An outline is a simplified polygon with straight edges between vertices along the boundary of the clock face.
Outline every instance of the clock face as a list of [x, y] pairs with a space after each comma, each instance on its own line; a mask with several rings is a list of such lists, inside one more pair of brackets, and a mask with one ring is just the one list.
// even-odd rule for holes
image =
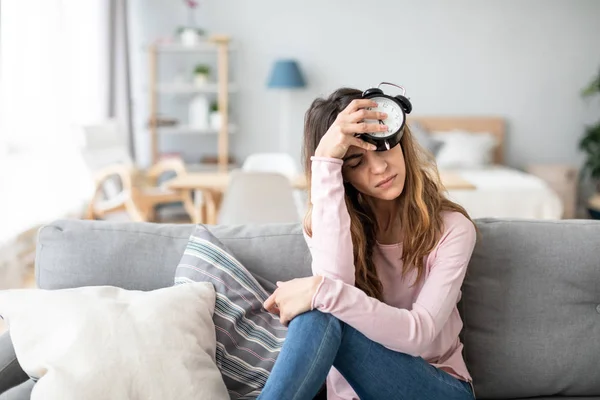
[[373, 133], [369, 133], [371, 136], [384, 138], [394, 134], [403, 126], [404, 120], [404, 114], [399, 105], [394, 100], [384, 97], [374, 97], [369, 99], [376, 102], [377, 102], [379, 106], [370, 108], [368, 109], [385, 113], [389, 116], [384, 120], [364, 120], [368, 123], [376, 123], [385, 124], [389, 130], [386, 131]]

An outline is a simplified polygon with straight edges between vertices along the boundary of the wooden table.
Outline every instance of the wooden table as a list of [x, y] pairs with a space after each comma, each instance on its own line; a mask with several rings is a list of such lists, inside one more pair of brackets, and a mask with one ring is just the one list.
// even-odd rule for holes
[[[180, 191], [194, 191], [195, 212], [192, 218], [193, 223], [199, 223], [216, 224], [220, 200], [223, 194], [227, 189], [231, 175], [231, 172], [189, 172], [184, 175], [178, 176], [166, 183], [170, 189]], [[440, 175], [442, 182], [447, 190], [471, 190], [476, 189], [474, 185], [464, 179], [459, 175], [450, 171], [441, 171]], [[298, 175], [291, 179], [291, 183], [294, 189], [304, 190], [308, 187], [306, 177], [303, 175]]]
[[[216, 224], [219, 204], [223, 194], [227, 189], [232, 172], [189, 172], [184, 175], [180, 175], [165, 183], [169, 189], [180, 191], [192, 191], [194, 194], [195, 211], [191, 218], [193, 223], [199, 223]], [[307, 188], [306, 179], [305, 175], [299, 175], [290, 180], [293, 188], [302, 190]]]

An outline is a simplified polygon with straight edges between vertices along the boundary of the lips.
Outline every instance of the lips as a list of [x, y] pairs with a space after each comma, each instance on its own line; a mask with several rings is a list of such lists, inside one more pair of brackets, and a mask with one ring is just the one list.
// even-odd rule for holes
[[398, 175], [396, 174], [379, 182], [376, 186], [377, 187], [379, 187], [389, 182], [395, 178]]

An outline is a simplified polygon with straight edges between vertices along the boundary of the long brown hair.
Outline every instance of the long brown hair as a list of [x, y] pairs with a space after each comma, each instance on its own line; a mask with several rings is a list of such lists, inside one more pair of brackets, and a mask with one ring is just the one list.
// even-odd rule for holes
[[[442, 211], [457, 211], [471, 220], [464, 208], [446, 198], [433, 157], [430, 153], [424, 150], [413, 137], [409, 127], [405, 124], [401, 145], [406, 166], [406, 177], [403, 191], [397, 200], [400, 206], [403, 234], [403, 276], [413, 269], [417, 269], [417, 282], [424, 276], [424, 259], [435, 247], [443, 230]], [[377, 221], [369, 201], [349, 183], [345, 182], [345, 200], [351, 221], [351, 235], [354, 251], [355, 281], [356, 286], [372, 297], [382, 300], [382, 285], [377, 275], [373, 260], [373, 252], [376, 245]], [[305, 115], [303, 156], [305, 172], [310, 183], [311, 177], [311, 159], [321, 139], [335, 120], [338, 114], [344, 110], [352, 100], [361, 98], [362, 92], [351, 88], [341, 88], [332, 93], [328, 98], [315, 98]], [[309, 187], [308, 208], [304, 221], [304, 228], [311, 237], [312, 203]]]

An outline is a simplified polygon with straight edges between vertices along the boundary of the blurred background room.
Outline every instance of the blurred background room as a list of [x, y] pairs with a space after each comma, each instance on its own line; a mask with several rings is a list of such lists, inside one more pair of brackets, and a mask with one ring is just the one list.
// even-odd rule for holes
[[143, 221], [157, 223], [243, 224], [302, 221], [307, 201], [302, 154], [303, 116], [312, 100], [345, 85], [363, 90], [387, 81], [403, 86], [414, 107], [407, 121], [423, 148], [433, 153], [449, 196], [464, 206], [473, 218], [524, 218], [533, 219], [600, 218], [600, 2], [595, 0], [453, 0], [380, 0], [371, 2], [348, 0], [286, 2], [271, 0], [2, 0], [0, 16], [0, 288], [34, 286], [31, 269], [38, 227], [59, 218]]

